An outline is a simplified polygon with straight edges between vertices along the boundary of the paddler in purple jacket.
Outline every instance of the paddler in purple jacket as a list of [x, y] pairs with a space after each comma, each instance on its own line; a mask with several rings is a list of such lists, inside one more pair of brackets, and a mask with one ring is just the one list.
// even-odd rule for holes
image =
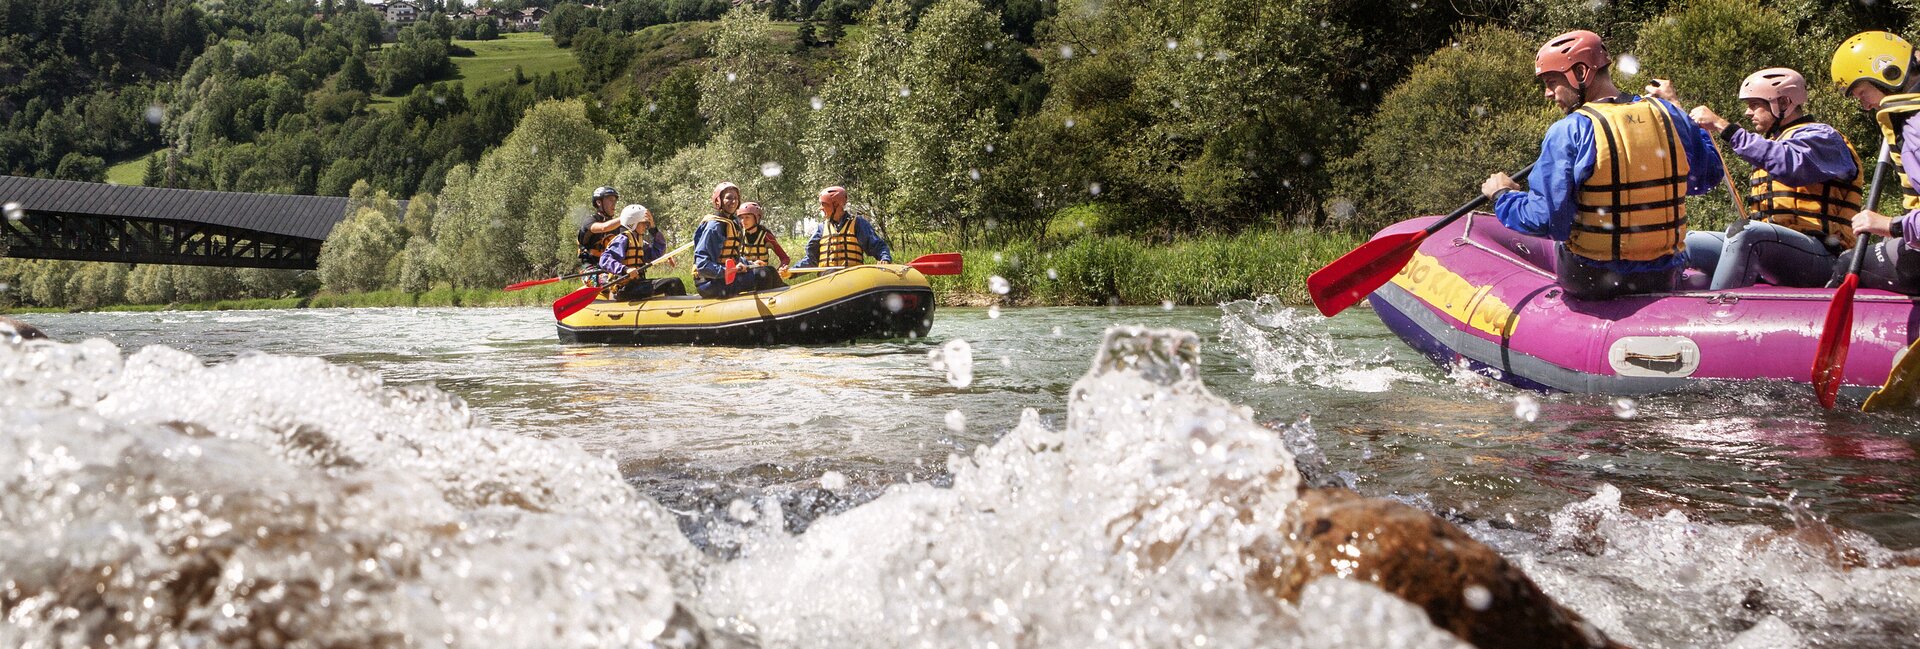
[[1632, 96], [1617, 89], [1609, 74], [1610, 59], [1598, 34], [1580, 30], [1553, 37], [1538, 51], [1535, 68], [1546, 95], [1567, 114], [1547, 130], [1525, 191], [1504, 173], [1496, 173], [1483, 183], [1482, 190], [1493, 202], [1500, 222], [1513, 230], [1562, 242], [1558, 247], [1558, 283], [1573, 299], [1600, 300], [1624, 295], [1671, 290], [1686, 261], [1685, 197], [1709, 192], [1719, 181], [1722, 167], [1708, 136], [1675, 106], [1661, 99]]
[[[1862, 165], [1852, 143], [1831, 126], [1814, 120], [1802, 111], [1808, 97], [1806, 81], [1799, 72], [1786, 68], [1766, 68], [1746, 77], [1738, 91], [1753, 131], [1733, 125], [1706, 106], [1693, 107], [1689, 117], [1701, 128], [1724, 137], [1733, 152], [1753, 166], [1747, 215], [1738, 215], [1726, 233], [1691, 231], [1687, 240], [1691, 266], [1712, 271], [1712, 291], [1748, 287], [1762, 280], [1775, 286], [1816, 287], [1827, 283], [1836, 254], [1853, 246], [1852, 218], [1860, 210]], [[1649, 94], [1673, 101], [1677, 93], [1669, 81], [1657, 79], [1648, 89]]]
[[[1920, 94], [1915, 90], [1916, 68], [1913, 47], [1905, 40], [1888, 32], [1863, 32], [1844, 41], [1832, 57], [1833, 82], [1865, 110], [1873, 111], [1891, 150], [1903, 196], [1902, 207], [1907, 211], [1896, 220], [1869, 208], [1858, 212], [1852, 220], [1853, 232], [1888, 237], [1869, 248], [1861, 270], [1859, 287], [1893, 291], [1909, 295], [1920, 295], [1920, 183], [1920, 120], [1911, 119], [1920, 109]], [[1838, 259], [1830, 286], [1838, 286], [1850, 266], [1852, 250]]]

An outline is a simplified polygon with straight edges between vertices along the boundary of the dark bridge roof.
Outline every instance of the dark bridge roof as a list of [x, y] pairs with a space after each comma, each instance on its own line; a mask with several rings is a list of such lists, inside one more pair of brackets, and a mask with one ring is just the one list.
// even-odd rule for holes
[[346, 217], [348, 198], [336, 197], [260, 194], [157, 188], [8, 176], [0, 176], [0, 203], [17, 203], [27, 211], [145, 219], [164, 219], [208, 224], [316, 240], [325, 239], [335, 225]]

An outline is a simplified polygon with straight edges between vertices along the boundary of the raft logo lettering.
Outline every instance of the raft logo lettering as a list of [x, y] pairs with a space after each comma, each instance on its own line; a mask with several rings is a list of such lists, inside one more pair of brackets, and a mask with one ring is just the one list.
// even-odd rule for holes
[[1410, 262], [1393, 278], [1392, 282], [1434, 308], [1477, 330], [1496, 337], [1507, 337], [1517, 326], [1518, 321], [1511, 307], [1498, 298], [1491, 295], [1492, 286], [1475, 284], [1441, 264], [1437, 259], [1424, 253], [1416, 253]]

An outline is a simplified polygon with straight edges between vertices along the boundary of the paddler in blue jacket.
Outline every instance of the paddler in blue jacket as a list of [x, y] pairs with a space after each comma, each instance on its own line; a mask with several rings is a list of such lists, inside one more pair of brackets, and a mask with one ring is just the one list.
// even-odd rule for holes
[[1685, 196], [1705, 193], [1718, 184], [1722, 169], [1709, 135], [1694, 125], [1680, 109], [1661, 99], [1631, 96], [1617, 89], [1608, 72], [1611, 61], [1598, 35], [1582, 29], [1551, 38], [1536, 55], [1536, 75], [1544, 85], [1544, 94], [1567, 114], [1548, 129], [1525, 191], [1503, 172], [1485, 180], [1481, 191], [1493, 201], [1499, 221], [1516, 232], [1558, 240], [1558, 283], [1570, 297], [1588, 300], [1671, 290], [1686, 261]]
[[821, 191], [819, 198], [822, 214], [828, 219], [816, 228], [809, 241], [798, 267], [819, 267], [842, 268], [863, 265], [867, 257], [872, 257], [882, 263], [892, 263], [889, 245], [865, 218], [849, 214], [846, 209], [848, 202], [847, 190], [838, 186], [832, 186]]
[[[1748, 287], [1761, 280], [1776, 286], [1815, 287], [1827, 283], [1836, 253], [1853, 245], [1852, 219], [1860, 209], [1862, 164], [1851, 142], [1832, 126], [1816, 121], [1802, 111], [1808, 97], [1805, 77], [1789, 68], [1766, 68], [1746, 77], [1738, 93], [1754, 131], [1733, 125], [1706, 106], [1694, 107], [1689, 116], [1700, 128], [1724, 137], [1733, 152], [1753, 166], [1748, 211], [1729, 226], [1729, 234], [1693, 231], [1687, 238], [1691, 266], [1712, 271], [1712, 291]], [[1677, 93], [1669, 82], [1657, 79], [1648, 92], [1672, 102]]]
[[[1900, 185], [1904, 214], [1894, 219], [1868, 208], [1853, 215], [1853, 232], [1888, 237], [1869, 247], [1860, 274], [1859, 287], [1887, 290], [1909, 295], [1920, 295], [1920, 121], [1911, 118], [1920, 111], [1919, 72], [1912, 45], [1896, 35], [1878, 31], [1860, 33], [1844, 41], [1832, 57], [1832, 81], [1864, 110], [1873, 111], [1890, 146], [1890, 154]], [[1829, 286], [1838, 286], [1849, 270], [1854, 250], [1839, 257]]]
[[[735, 214], [741, 203], [741, 191], [732, 182], [722, 182], [715, 187], [711, 200], [715, 212], [702, 218], [694, 232], [694, 272], [696, 288], [701, 296], [707, 298], [729, 297], [743, 292], [782, 285], [773, 267], [747, 265], [742, 257], [742, 230]], [[731, 282], [727, 281], [726, 272], [729, 265], [734, 266], [736, 273]]]

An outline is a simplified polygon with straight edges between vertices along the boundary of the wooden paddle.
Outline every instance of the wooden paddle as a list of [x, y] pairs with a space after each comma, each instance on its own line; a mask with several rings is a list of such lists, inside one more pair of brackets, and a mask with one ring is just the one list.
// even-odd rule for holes
[[1920, 398], [1920, 340], [1917, 340], [1901, 354], [1899, 361], [1892, 368], [1884, 385], [1869, 396], [1861, 407], [1863, 411], [1872, 412], [1913, 406]]
[[[1852, 329], [1853, 298], [1858, 285], [1858, 277], [1864, 258], [1870, 250], [1868, 233], [1861, 233], [1857, 238], [1853, 249], [1854, 255], [1847, 275], [1837, 290], [1827, 313], [1816, 349], [1812, 376], [1817, 398], [1822, 407], [1829, 409], [1834, 408], [1843, 376], [1842, 372], [1849, 349]], [[1883, 139], [1864, 209], [1874, 209], [1877, 205], [1885, 168], [1889, 159], [1889, 143]]]
[[[1470, 212], [1488, 203], [1489, 199], [1482, 194], [1420, 232], [1387, 235], [1373, 239], [1311, 274], [1307, 280], [1310, 296], [1322, 314], [1329, 317], [1338, 314], [1386, 283], [1406, 265], [1424, 239]], [[1512, 175], [1523, 178], [1531, 171], [1535, 163], [1530, 163]]]
[[608, 273], [608, 271], [596, 269], [587, 271], [550, 278], [524, 281], [510, 285], [504, 288], [505, 291], [516, 291], [538, 286], [595, 274]]
[[[962, 273], [963, 261], [960, 253], [933, 253], [918, 257], [904, 265], [911, 267], [927, 275], [958, 275]], [[834, 271], [843, 269], [840, 267], [806, 267], [787, 269], [787, 274], [795, 274]]]
[[[563, 320], [594, 302], [599, 294], [608, 287], [585, 286], [570, 293], [556, 301], [552, 307], [556, 320]], [[638, 267], [643, 270], [662, 260], [670, 258], [691, 249], [695, 243], [689, 242]], [[629, 280], [622, 279], [608, 286], [617, 286]]]

